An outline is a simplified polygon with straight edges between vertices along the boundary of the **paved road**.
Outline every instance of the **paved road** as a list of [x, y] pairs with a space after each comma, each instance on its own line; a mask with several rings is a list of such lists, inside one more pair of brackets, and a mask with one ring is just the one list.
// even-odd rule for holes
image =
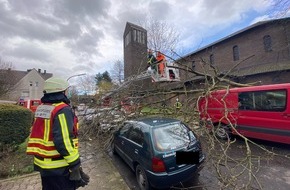
[[[80, 143], [80, 148], [84, 170], [91, 176], [91, 181], [89, 185], [84, 188], [80, 188], [80, 190], [100, 190], [104, 189], [113, 190], [130, 190], [128, 189], [139, 190], [135, 177], [135, 175], [119, 157], [110, 155], [110, 157], [106, 154], [101, 152], [95, 144], [91, 142]], [[255, 173], [263, 189], [268, 190], [290, 190], [290, 159], [282, 156], [269, 157], [266, 153], [255, 147], [252, 147], [252, 155], [259, 156], [262, 158], [268, 157], [269, 159], [258, 162], [253, 162], [255, 168], [255, 164], [259, 164], [259, 169]], [[34, 173], [32, 174], [6, 180], [0, 180], [0, 190], [41, 190], [40, 178], [38, 173]], [[211, 164], [206, 161], [206, 165], [197, 177], [189, 183], [185, 184], [185, 187], [195, 187], [194, 190], [203, 190], [201, 189], [214, 190], [218, 188], [219, 184]], [[258, 143], [280, 155], [288, 155], [290, 158], [290, 146], [281, 144], [272, 143], [261, 141], [255, 141]], [[234, 154], [238, 155], [242, 154], [241, 149], [245, 146], [242, 140], [238, 139], [232, 150]], [[253, 184], [252, 189], [259, 189], [257, 184]]]
[[[260, 149], [254, 146], [251, 146], [252, 154], [254, 158], [260, 157], [260, 161], [254, 160], [252, 161], [253, 165], [253, 170], [256, 177], [260, 184], [253, 182], [251, 186], [253, 190], [257, 189], [272, 190], [288, 190], [290, 189], [290, 145], [281, 144], [256, 140], [255, 142], [270, 150], [276, 152], [274, 153], [285, 156], [279, 156], [269, 157], [269, 155]], [[217, 179], [217, 176], [215, 172], [215, 169], [209, 161], [207, 161], [204, 167], [196, 177], [189, 182], [183, 184], [185, 188], [197, 190], [201, 190], [203, 189], [210, 190], [214, 190], [219, 189], [220, 183]], [[135, 190], [139, 190], [136, 180], [134, 172], [132, 172], [126, 164], [118, 155], [109, 154], [115, 166], [118, 170], [128, 185], [130, 189]], [[232, 147], [230, 151], [232, 155], [240, 156], [244, 154], [243, 149], [244, 151], [245, 145], [242, 139], [237, 139], [236, 143]], [[247, 172], [243, 175], [240, 177], [242, 178], [248, 179]], [[234, 187], [230, 187], [227, 189], [235, 189]], [[285, 155], [289, 155], [289, 158], [286, 158]], [[239, 183], [239, 187], [243, 186]], [[269, 159], [264, 159], [267, 157]], [[221, 169], [223, 168], [221, 165]], [[254, 175], [252, 178], [254, 179]]]
[[[83, 188], [78, 188], [81, 190], [129, 190], [129, 188], [121, 176], [112, 163], [110, 159], [107, 154], [102, 153], [96, 144], [92, 142], [80, 142], [80, 152], [82, 156], [81, 161], [82, 159], [82, 165], [86, 173], [88, 173], [91, 179], [89, 185]], [[40, 177], [38, 173], [31, 174], [5, 180], [0, 180], [0, 190], [41, 190], [41, 182]]]

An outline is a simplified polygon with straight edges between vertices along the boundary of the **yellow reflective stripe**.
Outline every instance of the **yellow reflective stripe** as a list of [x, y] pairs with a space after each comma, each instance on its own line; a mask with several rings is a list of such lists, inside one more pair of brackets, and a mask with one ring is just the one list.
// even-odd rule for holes
[[53, 141], [45, 141], [42, 139], [34, 138], [30, 138], [28, 142], [29, 143], [35, 143], [40, 144], [46, 146], [54, 146], [54, 145]]
[[62, 102], [61, 103], [57, 103], [51, 104], [56, 107], [57, 106], [61, 105], [62, 104], [66, 104]]
[[36, 147], [27, 147], [27, 151], [25, 152], [29, 152], [33, 153], [33, 152], [41, 154], [47, 156], [51, 156], [49, 157], [54, 156], [58, 156], [60, 155], [58, 151], [56, 150], [49, 150], [51, 151], [41, 149]]
[[56, 160], [52, 161], [51, 159], [46, 159], [42, 160], [38, 159], [35, 157], [34, 158], [34, 164], [44, 169], [51, 169], [58, 168], [62, 167], [69, 166], [69, 165], [66, 161], [65, 159], [60, 160]]
[[62, 133], [63, 139], [64, 144], [69, 154], [68, 156], [64, 156], [64, 157], [68, 163], [69, 163], [73, 162], [79, 158], [79, 154], [77, 149], [74, 149], [74, 146], [70, 143], [72, 143], [70, 139], [67, 123], [64, 114], [60, 114], [58, 115], [61, 126]]
[[77, 150], [76, 149], [74, 153], [69, 155], [70, 156], [64, 156], [64, 157], [68, 163], [71, 163], [75, 161], [79, 158], [79, 154]]
[[73, 149], [70, 139], [67, 123], [65, 117], [65, 115], [63, 114], [61, 114], [57, 117], [59, 117], [59, 122], [60, 120], [62, 134], [63, 140], [63, 142], [66, 148], [69, 153], [73, 151]]
[[49, 136], [50, 130], [49, 131], [50, 127], [50, 120], [46, 119], [45, 118], [44, 125], [44, 141], [48, 141], [49, 140]]

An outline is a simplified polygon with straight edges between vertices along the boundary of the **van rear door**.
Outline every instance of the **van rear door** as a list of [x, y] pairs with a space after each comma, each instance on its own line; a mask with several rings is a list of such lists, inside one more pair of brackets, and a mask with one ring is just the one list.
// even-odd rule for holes
[[238, 92], [239, 104], [239, 111], [238, 109], [239, 116], [237, 122], [238, 124], [237, 128], [240, 133], [245, 136], [260, 139], [290, 144], [290, 110], [289, 106], [290, 102], [289, 93], [289, 89], [283, 89], [266, 90], [254, 91]]

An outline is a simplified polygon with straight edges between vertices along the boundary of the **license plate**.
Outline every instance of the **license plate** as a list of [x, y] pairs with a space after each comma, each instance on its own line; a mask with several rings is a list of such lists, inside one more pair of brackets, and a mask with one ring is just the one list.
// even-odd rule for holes
[[198, 164], [199, 162], [199, 154], [198, 150], [197, 152], [192, 152], [180, 151], [176, 151], [176, 163], [177, 165], [186, 164]]

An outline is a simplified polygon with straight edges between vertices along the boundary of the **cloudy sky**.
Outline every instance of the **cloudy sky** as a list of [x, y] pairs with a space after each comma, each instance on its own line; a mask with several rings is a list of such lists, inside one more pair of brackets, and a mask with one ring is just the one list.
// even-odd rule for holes
[[164, 21], [176, 28], [181, 36], [178, 50], [183, 55], [188, 53], [259, 21], [289, 15], [289, 11], [278, 15], [277, 11], [281, 13], [281, 9], [288, 10], [290, 3], [286, 0], [286, 5], [278, 6], [274, 3], [279, 0], [0, 0], [0, 56], [3, 62], [11, 62], [16, 70], [25, 70], [33, 68], [44, 70], [57, 76], [63, 76], [64, 78], [81, 73], [94, 74], [110, 71], [115, 61], [123, 59], [123, 45], [122, 38], [125, 27], [127, 21], [138, 24], [149, 16], [157, 20]]

